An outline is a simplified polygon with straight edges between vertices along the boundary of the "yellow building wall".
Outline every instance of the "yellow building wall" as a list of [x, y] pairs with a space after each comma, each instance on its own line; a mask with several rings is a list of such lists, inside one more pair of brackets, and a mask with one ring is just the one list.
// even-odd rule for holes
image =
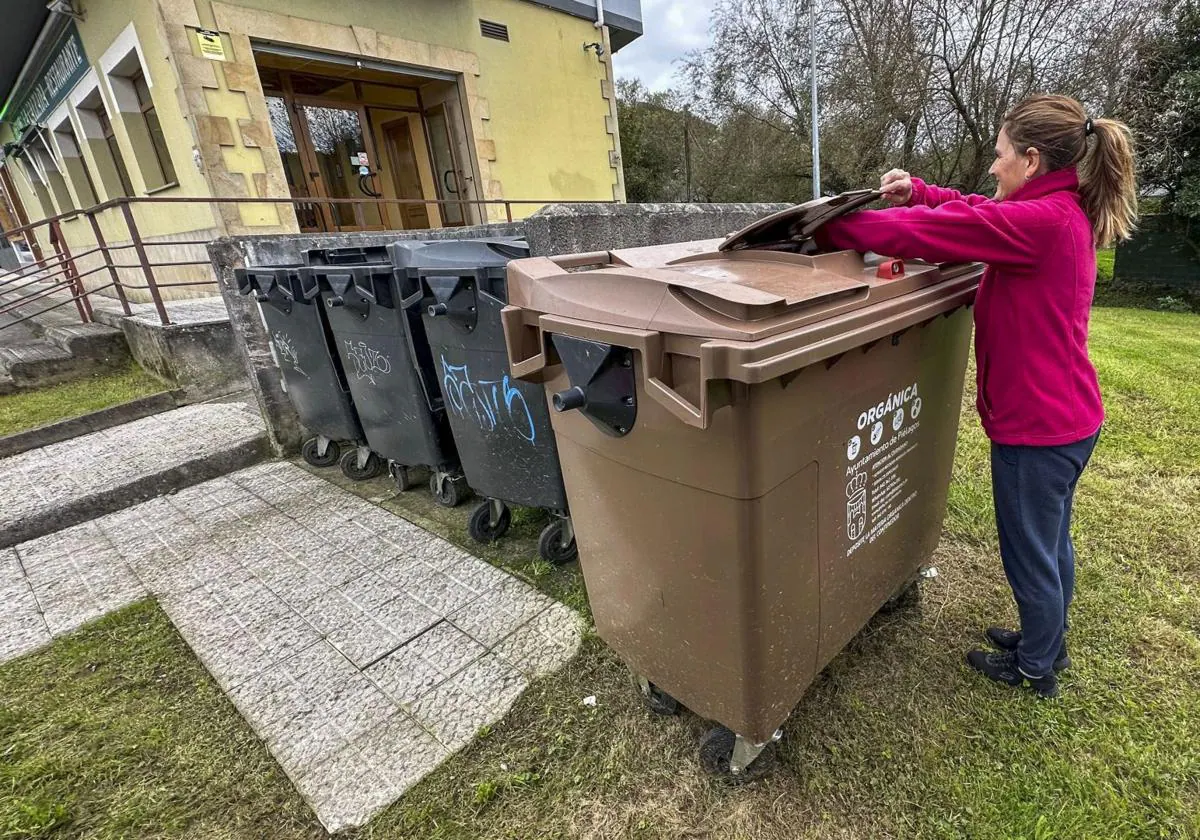
[[[155, 193], [160, 196], [282, 197], [288, 195], [281, 159], [275, 147], [251, 47], [252, 38], [452, 72], [458, 76], [459, 165], [475, 198], [541, 201], [623, 199], [610, 57], [583, 50], [583, 43], [605, 40], [591, 22], [519, 0], [217, 0], [86, 0], [87, 17], [77, 25], [90, 64], [100, 73], [99, 60], [131, 22], [136, 31], [155, 106], [179, 184]], [[287, 206], [267, 203], [213, 206], [198, 204], [134, 205], [133, 213], [153, 261], [203, 260], [204, 246], [171, 246], [170, 242], [232, 234], [296, 231], [295, 217]], [[99, 86], [137, 195], [147, 190], [130, 138], [107, 83]], [[81, 217], [61, 222], [67, 242], [76, 254], [95, 247], [89, 222]], [[98, 220], [109, 245], [128, 244], [130, 236], [119, 208], [101, 213]], [[227, 61], [213, 61], [200, 56], [196, 28], [221, 30]], [[57, 211], [53, 201], [44, 209], [22, 174], [14, 171], [14, 181], [32, 219]], [[191, 282], [209, 278], [207, 267], [158, 270], [160, 282]], [[479, 32], [480, 18], [508, 26], [509, 42], [485, 38]], [[81, 152], [98, 185], [94, 143], [80, 137]], [[418, 156], [422, 181], [433, 197], [434, 176], [423, 153]], [[472, 221], [505, 219], [505, 208], [492, 205]], [[515, 204], [513, 217], [524, 217], [541, 205]], [[179, 296], [213, 293], [209, 287], [176, 290]], [[143, 283], [140, 270], [121, 271], [127, 282]], [[114, 251], [119, 261], [136, 262], [133, 250]], [[109, 282], [106, 271], [89, 277], [91, 286]], [[425, 143], [419, 120], [413, 122], [414, 140]]]
[[[488, 102], [490, 135], [496, 146], [492, 177], [501, 183], [504, 198], [613, 201], [616, 179], [609, 155], [614, 143], [605, 126], [610, 107], [602, 95], [602, 82], [608, 78], [607, 62], [598, 59], [593, 51], [583, 51], [583, 44], [602, 40], [600, 33], [591, 22], [516, 0], [474, 0], [471, 23], [482, 70], [478, 91]], [[477, 19], [481, 18], [507, 24], [510, 43], [479, 36]], [[514, 206], [514, 215], [524, 216], [536, 210], [537, 206]]]
[[[475, 177], [474, 194], [483, 199], [593, 200], [623, 199], [609, 57], [583, 51], [583, 43], [605, 40], [592, 22], [519, 0], [473, 0], [466, 2], [439, 0], [348, 0], [333, 5], [323, 0], [292, 0], [283, 14], [278, 0], [198, 0], [202, 20], [211, 12], [212, 25], [232, 33], [336, 53], [353, 54], [461, 73], [460, 100], [465, 109], [466, 158], [459, 165]], [[509, 27], [510, 42], [484, 38], [478, 31], [481, 17]], [[533, 212], [538, 205], [514, 207], [515, 217]], [[504, 208], [490, 208], [490, 219], [504, 218]]]
[[[168, 60], [168, 52], [156, 25], [156, 8], [153, 0], [127, 0], [123, 2], [92, 0], [86, 3], [87, 16], [76, 24], [89, 66], [100, 76], [100, 59], [132, 22], [141, 49], [152, 98], [179, 185], [154, 191], [155, 196], [205, 197], [212, 194], [207, 181], [192, 161], [193, 136], [176, 95], [177, 83]], [[144, 240], [148, 259], [154, 262], [206, 261], [206, 248], [202, 245], [180, 245], [176, 242], [210, 240], [219, 234], [212, 208], [206, 204], [132, 204], [132, 213], [140, 237]], [[94, 252], [97, 242], [89, 219], [81, 215], [61, 220], [59, 225], [85, 284], [91, 289], [112, 286], [111, 273], [103, 268], [103, 255]], [[199, 284], [162, 289], [166, 298], [206, 296], [215, 292], [211, 269], [205, 265], [155, 268], [155, 280], [165, 287], [178, 283]], [[104, 78], [100, 80], [100, 93], [136, 196], [145, 196], [147, 188], [130, 135]], [[134, 265], [138, 260], [132, 247], [129, 228], [121, 208], [111, 208], [95, 215], [114, 264]], [[71, 210], [60, 201], [41, 202], [17, 167], [13, 167], [13, 181], [32, 222]], [[104, 190], [101, 169], [96, 157], [98, 141], [77, 134], [81, 155], [98, 189]], [[117, 268], [118, 279], [129, 286], [127, 295], [135, 302], [150, 300], [148, 291], [132, 288], [147, 283], [143, 272], [137, 268]], [[47, 227], [36, 233], [48, 260], [53, 253]], [[5, 124], [0, 136], [11, 140], [11, 127]], [[78, 204], [79, 188], [71, 184]], [[100, 201], [116, 196], [100, 195]], [[109, 287], [103, 293], [116, 294]]]

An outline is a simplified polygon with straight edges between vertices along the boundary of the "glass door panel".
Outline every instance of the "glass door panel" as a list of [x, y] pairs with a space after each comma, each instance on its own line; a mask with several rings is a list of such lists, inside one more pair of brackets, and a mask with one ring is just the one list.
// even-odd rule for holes
[[[283, 164], [290, 195], [296, 199], [315, 195], [306, 173], [306, 169], [298, 146], [286, 103], [282, 97], [268, 95], [266, 99], [271, 126]], [[316, 204], [295, 204], [295, 212], [299, 226], [302, 231], [322, 231], [326, 227]]]
[[[445, 201], [460, 201], [465, 198], [461, 188], [461, 181], [455, 158], [445, 106], [437, 105], [426, 111], [426, 122], [433, 159], [435, 177], [439, 198]], [[447, 226], [460, 226], [465, 224], [465, 204], [440, 204], [443, 224]]]
[[[315, 171], [309, 173], [319, 181], [324, 196], [330, 198], [370, 198], [374, 190], [370, 182], [376, 163], [370, 158], [360, 109], [324, 105], [302, 104], [300, 110], [309, 140]], [[337, 228], [384, 227], [379, 205], [337, 204], [331, 206], [330, 214]]]

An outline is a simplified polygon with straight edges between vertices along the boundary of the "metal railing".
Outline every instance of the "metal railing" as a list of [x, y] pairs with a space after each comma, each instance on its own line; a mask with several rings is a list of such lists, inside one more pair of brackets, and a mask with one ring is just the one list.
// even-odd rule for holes
[[[156, 241], [144, 239], [133, 210], [134, 205], [190, 204], [207, 206], [215, 212], [218, 205], [292, 205], [299, 221], [302, 212], [312, 220], [315, 207], [329, 232], [361, 231], [383, 233], [400, 228], [366, 225], [364, 207], [377, 206], [380, 220], [389, 219], [386, 206], [437, 206], [439, 211], [456, 206], [464, 217], [472, 206], [485, 218], [487, 207], [503, 207], [506, 222], [514, 221], [513, 206], [560, 204], [613, 203], [548, 200], [456, 200], [323, 198], [311, 197], [261, 198], [157, 197], [120, 197], [83, 210], [70, 211], [3, 232], [8, 240], [23, 239], [35, 256], [33, 262], [0, 278], [0, 316], [14, 314], [0, 323], [0, 330], [61, 307], [74, 305], [81, 323], [90, 323], [95, 319], [91, 297], [111, 290], [125, 315], [133, 314], [127, 291], [136, 290], [146, 292], [163, 326], [172, 323], [161, 290], [216, 285], [215, 276], [203, 280], [160, 282], [155, 270], [210, 266], [209, 260], [152, 260], [146, 250], [208, 245], [211, 239]], [[61, 223], [86, 217], [93, 242], [84, 250], [72, 253]], [[114, 209], [128, 236], [128, 242], [111, 243], [104, 235], [99, 217]], [[336, 210], [338, 205], [352, 205], [357, 225], [340, 224]], [[54, 253], [47, 257], [37, 245], [39, 233], [48, 237]], [[139, 272], [144, 282], [131, 282], [121, 277], [121, 269]], [[108, 281], [89, 287], [85, 279], [106, 272]], [[50, 304], [28, 314], [18, 312], [41, 300]], [[97, 257], [100, 263], [80, 271], [80, 260]], [[136, 262], [115, 261], [114, 253], [128, 261], [130, 250]], [[279, 228], [288, 222], [281, 217]]]

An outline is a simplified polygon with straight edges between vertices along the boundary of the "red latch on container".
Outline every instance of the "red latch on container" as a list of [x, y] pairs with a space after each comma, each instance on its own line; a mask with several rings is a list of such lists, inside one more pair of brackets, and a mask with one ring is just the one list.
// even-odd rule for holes
[[876, 278], [888, 280], [897, 278], [904, 275], [904, 264], [902, 259], [886, 259], [877, 266]]

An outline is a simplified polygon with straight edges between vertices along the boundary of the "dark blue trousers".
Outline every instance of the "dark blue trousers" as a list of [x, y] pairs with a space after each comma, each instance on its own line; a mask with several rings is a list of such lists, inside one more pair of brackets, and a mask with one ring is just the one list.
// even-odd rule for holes
[[1011, 446], [992, 443], [991, 458], [994, 500], [1002, 562], [1017, 604], [1023, 638], [1018, 649], [1018, 666], [1027, 676], [1038, 677], [1049, 674], [1064, 639], [1075, 582], [1075, 553], [1070, 533], [1073, 499], [1076, 486], [1099, 437], [1099, 433], [1076, 443], [1058, 446]]

